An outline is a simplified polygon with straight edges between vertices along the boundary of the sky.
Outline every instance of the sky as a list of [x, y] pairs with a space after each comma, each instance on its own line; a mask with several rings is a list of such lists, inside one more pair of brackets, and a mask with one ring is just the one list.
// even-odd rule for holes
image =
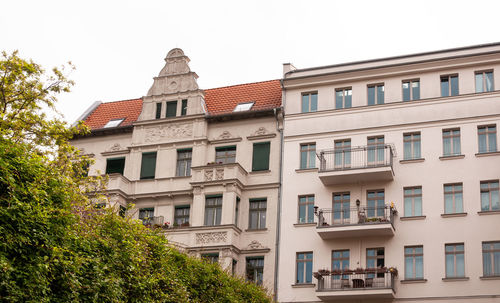
[[0, 12], [0, 49], [9, 52], [19, 50], [20, 57], [33, 59], [47, 70], [71, 61], [77, 68], [67, 76], [76, 82], [71, 93], [60, 95], [57, 107], [69, 123], [73, 122], [95, 101], [106, 102], [143, 97], [164, 65], [165, 55], [173, 48], [181, 48], [190, 59], [191, 70], [197, 73], [199, 87], [205, 89], [282, 78], [282, 63], [292, 63], [298, 68], [305, 68], [495, 42], [500, 42], [500, 1], [477, 0], [473, 1], [448, 0], [392, 1], [387, 0], [367, 1], [316, 1], [312, 0], [264, 1], [222, 1], [214, 0], [148, 1], [106, 0], [95, 1], [18, 0], [2, 2]]

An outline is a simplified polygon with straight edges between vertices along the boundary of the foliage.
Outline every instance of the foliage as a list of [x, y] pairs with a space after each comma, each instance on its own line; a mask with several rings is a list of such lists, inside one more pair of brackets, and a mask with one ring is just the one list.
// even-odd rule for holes
[[102, 180], [85, 178], [85, 169], [90, 160], [80, 156], [67, 142], [71, 134], [85, 132], [84, 126], [70, 129], [59, 119], [49, 120], [36, 112], [41, 109], [41, 104], [53, 106], [55, 98], [52, 94], [66, 90], [70, 84], [61, 74], [55, 71], [54, 85], [43, 85], [44, 71], [36, 64], [18, 58], [16, 52], [8, 56], [4, 53], [4, 60], [0, 62], [0, 99], [0, 167], [0, 265], [0, 301], [5, 302], [271, 302], [269, 296], [259, 287], [223, 272], [219, 266], [191, 258], [169, 246], [164, 236], [157, 231], [145, 228], [139, 221], [119, 217], [112, 209], [98, 209], [93, 207], [86, 192], [102, 188]]

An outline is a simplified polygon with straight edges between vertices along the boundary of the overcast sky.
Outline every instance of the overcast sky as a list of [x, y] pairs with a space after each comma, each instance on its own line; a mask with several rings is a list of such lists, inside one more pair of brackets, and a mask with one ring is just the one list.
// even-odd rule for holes
[[203, 89], [281, 78], [283, 62], [291, 62], [298, 68], [302, 68], [466, 46], [500, 41], [500, 1], [437, 1], [306, 1], [218, 1], [214, 0], [194, 1], [124, 1], [67, 1], [16, 0], [3, 2], [0, 8], [0, 50], [10, 51], [18, 49], [22, 58], [31, 58], [48, 69], [72, 60], [77, 69], [69, 77], [77, 82], [72, 92], [61, 96], [58, 108], [71, 123], [96, 100], [107, 102], [144, 96], [152, 84], [152, 77], [156, 76], [164, 65], [164, 59], [169, 50], [176, 47], [182, 48], [191, 61], [190, 68], [199, 75], [198, 84]]

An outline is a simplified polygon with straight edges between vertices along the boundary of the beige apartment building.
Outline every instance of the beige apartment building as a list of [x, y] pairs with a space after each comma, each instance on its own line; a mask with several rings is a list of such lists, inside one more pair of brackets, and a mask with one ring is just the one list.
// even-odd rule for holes
[[[92, 130], [90, 135], [74, 139], [72, 143], [94, 158], [96, 163], [88, 170], [91, 175], [109, 174], [107, 193], [110, 199], [109, 206], [140, 220], [146, 225], [161, 229], [172, 244], [192, 255], [209, 259], [218, 263], [227, 270], [263, 285], [271, 290], [274, 286], [277, 205], [279, 196], [282, 117], [280, 80], [275, 80], [204, 90], [198, 87], [196, 74], [190, 70], [188, 57], [179, 49], [173, 49], [167, 54], [166, 62], [146, 96], [136, 99], [105, 103], [97, 102], [80, 117]], [[130, 203], [134, 208], [125, 210]]]
[[498, 147], [498, 131], [500, 117], [500, 44], [488, 44], [419, 54], [312, 68], [298, 69], [285, 63], [282, 83], [284, 108], [283, 191], [280, 232], [280, 250], [278, 271], [278, 302], [500, 302], [500, 204], [499, 200], [500, 154]]

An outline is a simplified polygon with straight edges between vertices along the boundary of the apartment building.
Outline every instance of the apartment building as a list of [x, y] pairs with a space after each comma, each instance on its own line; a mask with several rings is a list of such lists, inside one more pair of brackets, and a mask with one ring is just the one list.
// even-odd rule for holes
[[498, 147], [498, 131], [500, 117], [500, 44], [490, 44], [404, 56], [311, 68], [299, 69], [285, 63], [282, 84], [285, 113], [284, 122], [283, 197], [281, 217], [278, 302], [318, 302], [322, 301], [349, 302], [500, 302], [500, 204], [499, 200], [500, 154]]
[[[104, 103], [97, 102], [80, 117], [91, 129], [90, 135], [73, 139], [73, 144], [95, 159], [95, 164], [88, 170], [91, 175], [109, 174], [107, 193], [110, 201], [109, 206], [140, 220], [146, 225], [161, 229], [172, 244], [192, 255], [218, 262], [225, 269], [273, 290], [275, 267], [276, 224], [280, 174], [280, 146], [282, 121], [280, 80], [276, 80], [203, 90], [198, 87], [196, 74], [189, 69], [189, 59], [180, 49], [172, 49], [165, 59], [166, 63], [154, 81], [146, 96], [135, 99]], [[134, 205], [131, 209], [126, 209], [130, 203]]]

